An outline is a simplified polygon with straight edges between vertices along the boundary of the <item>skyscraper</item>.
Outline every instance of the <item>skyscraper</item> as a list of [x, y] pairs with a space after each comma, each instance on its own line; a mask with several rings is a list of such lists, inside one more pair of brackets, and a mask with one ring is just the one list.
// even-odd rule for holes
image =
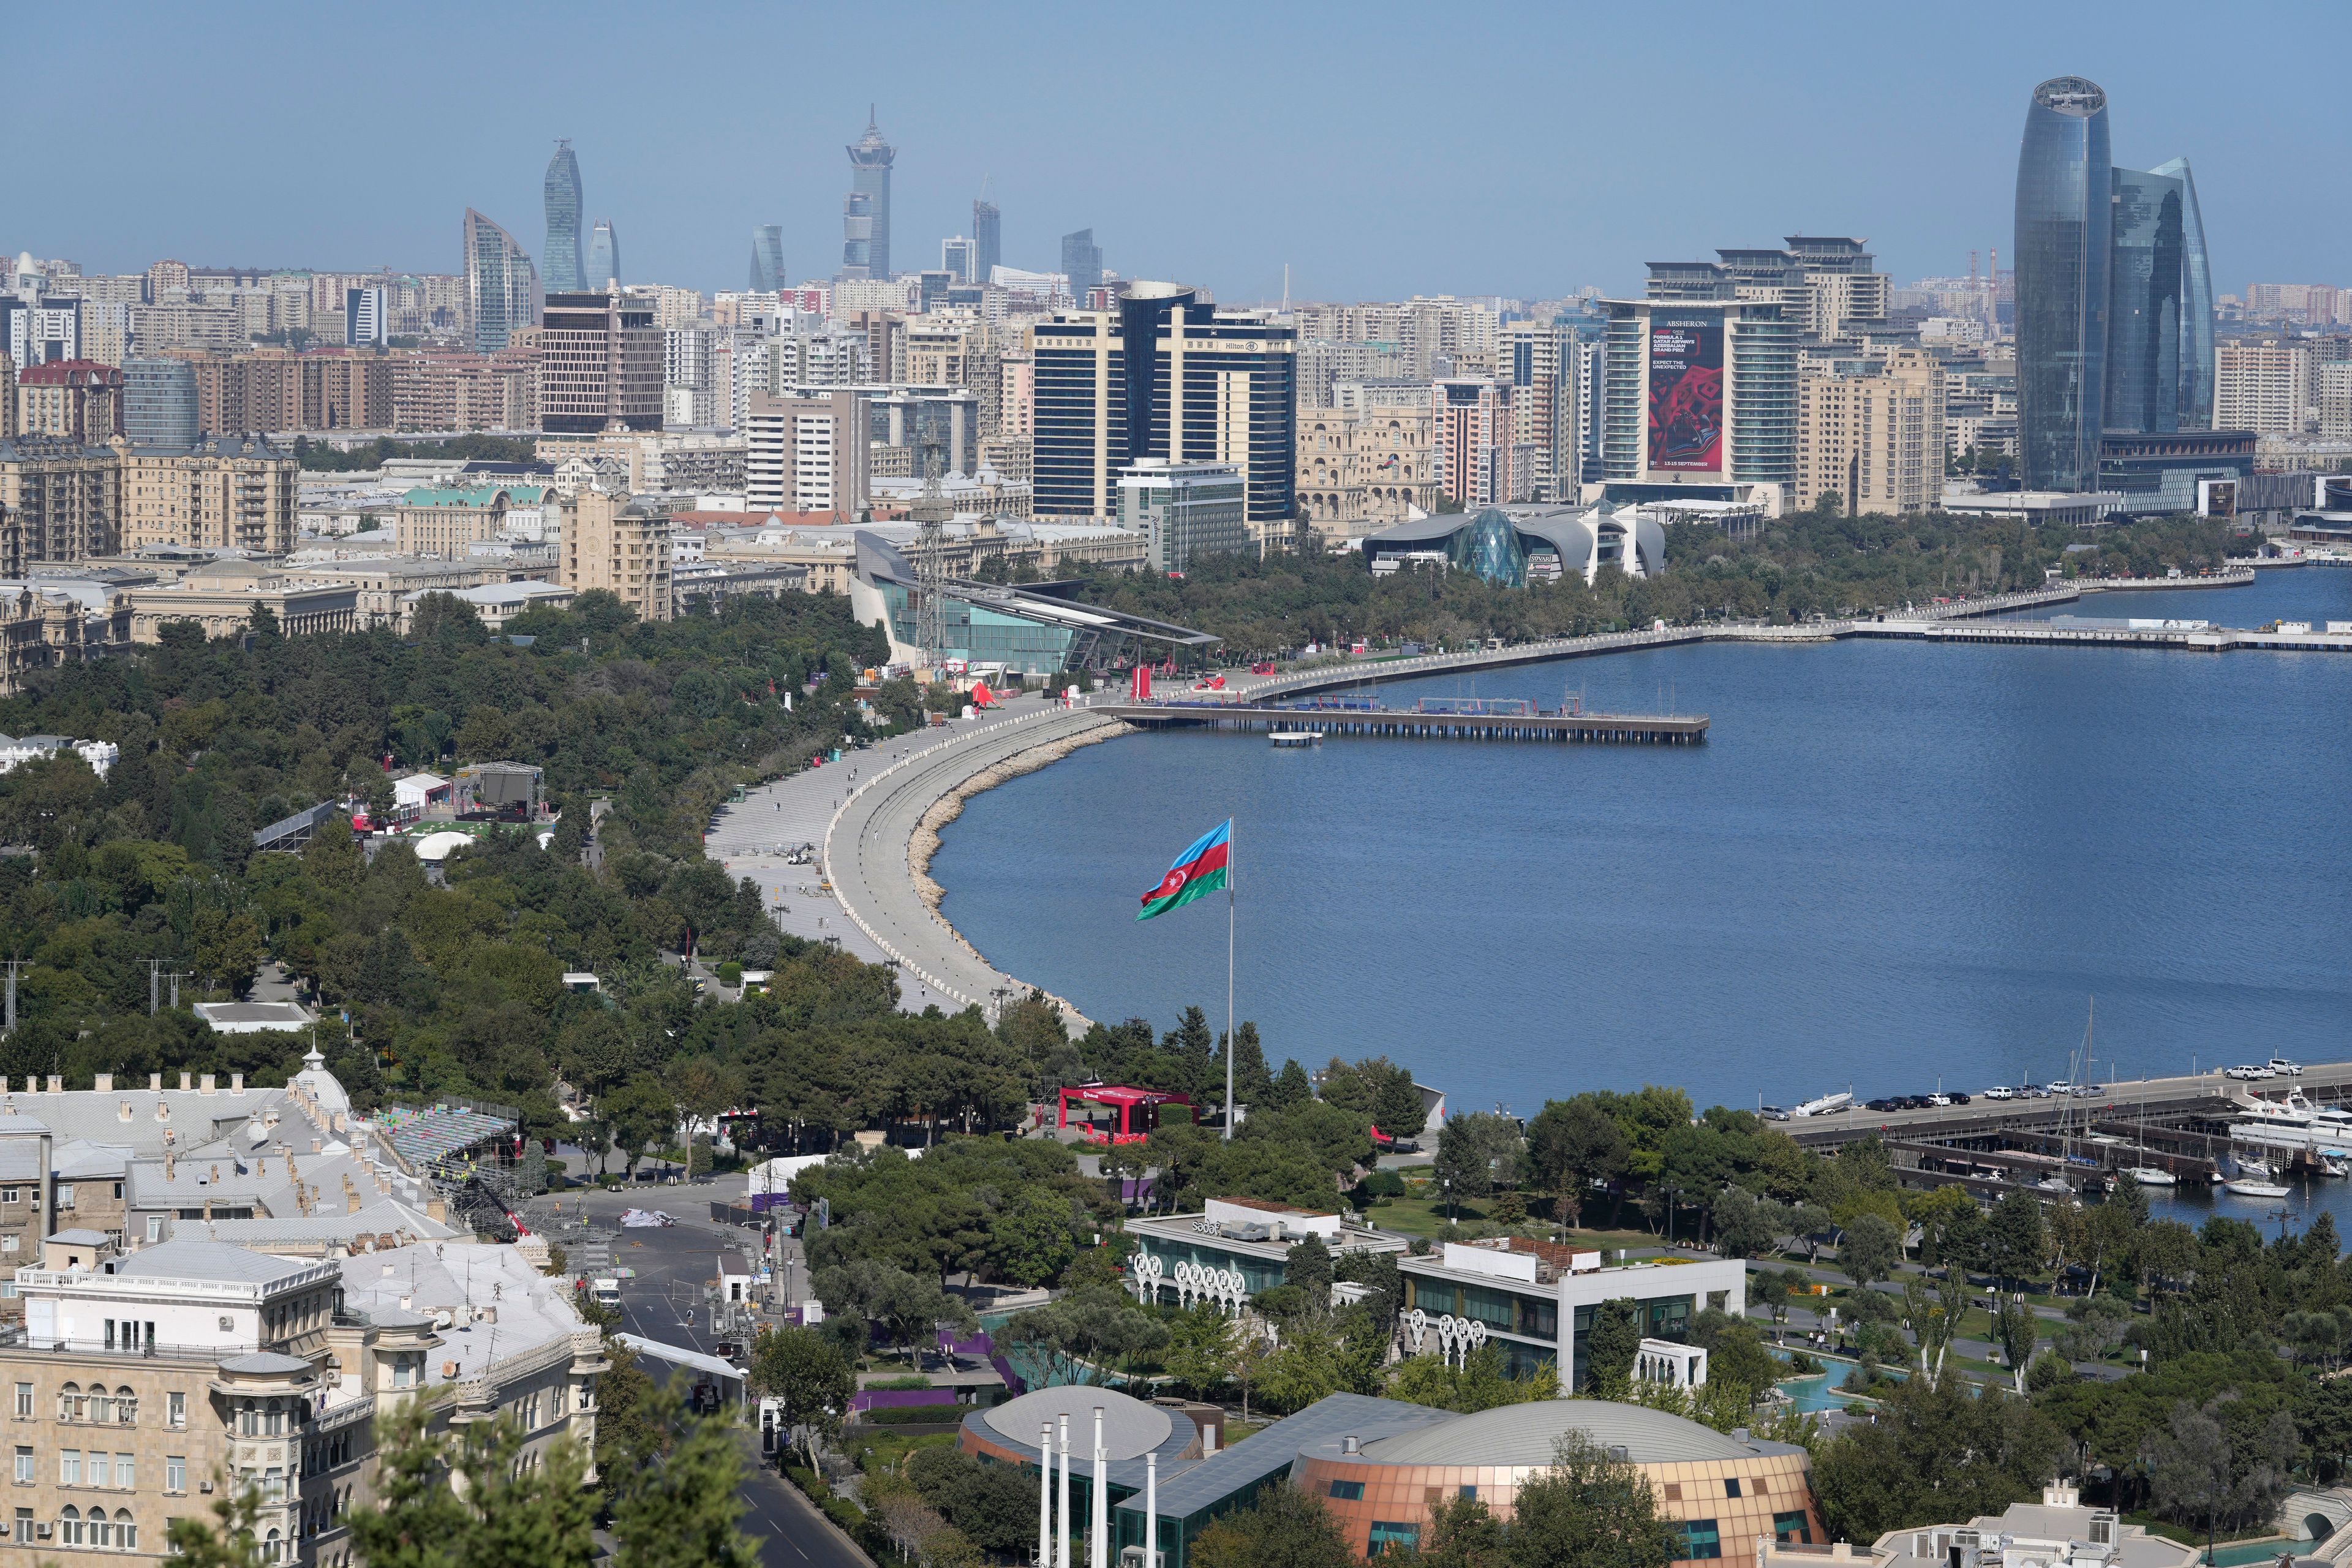
[[2015, 204], [2015, 273], [2019, 451], [2021, 478], [2027, 489], [2080, 492], [2095, 488], [2105, 404], [2112, 182], [2105, 94], [2096, 84], [2077, 77], [2047, 79], [2034, 89], [2021, 142]]
[[1101, 283], [1102, 258], [1100, 247], [1095, 245], [1091, 229], [1087, 228], [1063, 236], [1061, 243], [1061, 268], [1068, 279], [1068, 287], [1074, 301], [1081, 308], [1087, 307], [1088, 293]]
[[476, 352], [490, 354], [505, 348], [514, 329], [535, 324], [540, 311], [541, 285], [530, 258], [503, 227], [469, 207], [464, 217], [464, 245], [467, 302]]
[[1194, 289], [1169, 283], [1136, 283], [1113, 310], [1059, 312], [1036, 325], [1034, 374], [1034, 507], [1039, 516], [1107, 519], [1117, 514], [1119, 473], [1144, 458], [1233, 464], [1244, 481], [1246, 515], [1255, 534], [1276, 531], [1296, 515], [1297, 331], [1287, 318], [1271, 312], [1221, 310], [1202, 302]]
[[998, 205], [983, 199], [975, 199], [972, 207], [972, 232], [974, 246], [974, 270], [971, 282], [985, 283], [992, 281], [993, 270], [1001, 262], [1001, 214]]
[[[845, 205], [845, 247], [843, 277], [886, 279], [892, 276], [890, 252], [890, 180], [897, 150], [882, 138], [870, 105], [868, 125], [859, 141], [846, 149], [853, 170], [852, 200]], [[856, 233], [863, 218], [865, 234]], [[855, 198], [865, 197], [862, 209]]]
[[621, 276], [616, 236], [611, 220], [600, 220], [594, 225], [588, 250], [584, 288], [592, 290], [604, 289], [609, 282], [617, 281]]
[[761, 225], [754, 227], [749, 288], [755, 292], [775, 292], [784, 286], [785, 273], [782, 257], [781, 225]]
[[973, 241], [964, 237], [957, 236], [943, 240], [941, 247], [941, 268], [951, 275], [956, 283], [964, 284], [985, 281], [984, 278], [975, 278], [973, 267]]
[[2193, 175], [2187, 159], [2177, 158], [2156, 167], [2155, 174], [2178, 178], [2182, 187], [2182, 260], [2183, 264], [2179, 427], [2184, 430], [2213, 429], [2216, 394], [2215, 303], [2210, 263]]
[[2169, 432], [2179, 430], [2185, 275], [2183, 226], [2185, 196], [2180, 179], [2150, 172], [2115, 168], [2111, 170], [2109, 293], [2103, 429], [2122, 433]]
[[580, 168], [568, 139], [561, 139], [545, 174], [544, 195], [547, 237], [545, 248], [546, 287], [552, 291], [572, 291], [586, 287], [582, 259], [581, 226], [583, 200]]

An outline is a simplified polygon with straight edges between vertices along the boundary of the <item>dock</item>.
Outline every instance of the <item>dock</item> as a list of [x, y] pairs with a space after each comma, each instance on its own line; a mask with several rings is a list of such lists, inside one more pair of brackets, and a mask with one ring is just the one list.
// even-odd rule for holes
[[1629, 715], [1582, 711], [1575, 703], [1551, 711], [1517, 700], [1425, 700], [1412, 709], [1389, 708], [1363, 700], [1328, 700], [1285, 704], [1173, 699], [1099, 706], [1093, 710], [1146, 729], [1196, 728], [1241, 731], [1276, 731], [1328, 736], [1634, 744], [1692, 745], [1704, 742], [1710, 724], [1706, 715]]

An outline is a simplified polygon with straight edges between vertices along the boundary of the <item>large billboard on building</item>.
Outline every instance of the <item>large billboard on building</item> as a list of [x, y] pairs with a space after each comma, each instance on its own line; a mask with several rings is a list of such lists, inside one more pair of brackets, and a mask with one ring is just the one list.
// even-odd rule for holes
[[1670, 471], [1721, 471], [1724, 423], [1724, 320], [1720, 313], [1653, 313], [1650, 323], [1648, 468]]

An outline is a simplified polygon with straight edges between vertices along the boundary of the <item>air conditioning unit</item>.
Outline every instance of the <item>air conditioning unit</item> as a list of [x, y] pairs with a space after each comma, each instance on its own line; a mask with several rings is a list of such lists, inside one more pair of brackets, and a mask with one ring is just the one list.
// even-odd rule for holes
[[51, 1539], [54, 1526], [48, 1521], [40, 1521], [36, 1526], [36, 1535], [37, 1539], [44, 1540]]
[[330, 1368], [325, 1371], [324, 1377], [325, 1384], [330, 1387], [338, 1386], [341, 1384], [343, 1375], [340, 1369]]
[[2090, 1519], [2088, 1532], [2090, 1544], [2112, 1546], [2116, 1544], [2117, 1518], [2112, 1513], [2097, 1513]]

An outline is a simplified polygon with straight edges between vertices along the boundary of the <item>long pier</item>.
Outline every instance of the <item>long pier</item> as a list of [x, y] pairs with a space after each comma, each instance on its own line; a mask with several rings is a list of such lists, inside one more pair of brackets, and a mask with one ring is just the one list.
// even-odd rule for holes
[[1706, 715], [1665, 716], [1593, 713], [1465, 713], [1378, 708], [1303, 708], [1243, 703], [1130, 703], [1096, 708], [1094, 711], [1145, 728], [1185, 727], [1243, 731], [1281, 731], [1340, 736], [1637, 744], [1690, 745], [1704, 742], [1710, 722]]

